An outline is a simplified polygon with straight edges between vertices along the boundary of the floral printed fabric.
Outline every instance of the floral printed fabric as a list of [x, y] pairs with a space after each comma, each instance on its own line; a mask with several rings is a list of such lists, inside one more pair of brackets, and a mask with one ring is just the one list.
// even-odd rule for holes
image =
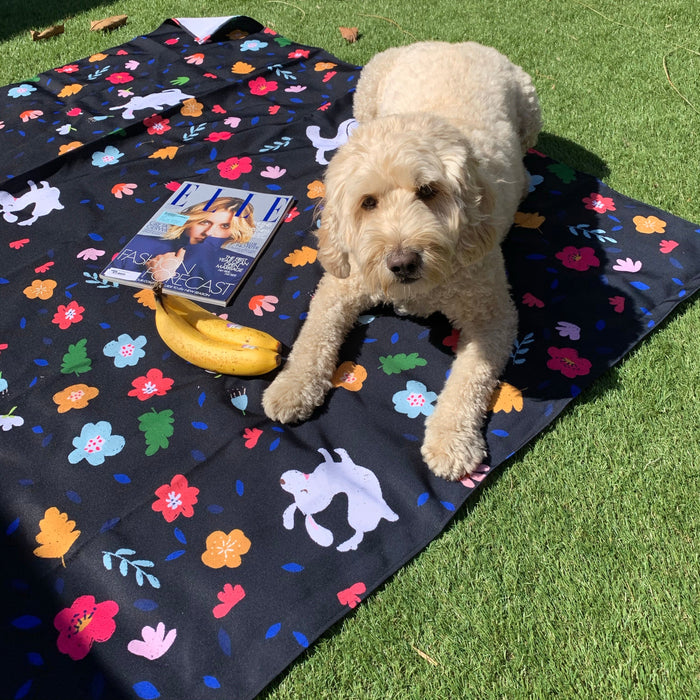
[[313, 419], [293, 428], [269, 422], [259, 402], [270, 378], [215, 377], [170, 354], [155, 331], [151, 293], [105, 283], [96, 274], [182, 180], [190, 179], [295, 195], [296, 205], [229, 309], [228, 319], [267, 330], [290, 346], [297, 334], [320, 274], [313, 231], [325, 163], [347, 134], [358, 69], [314, 47], [300, 46], [247, 18], [240, 18], [202, 45], [170, 21], [151, 34], [0, 90], [0, 229], [3, 251], [0, 266], [0, 448], [3, 483], [0, 500], [3, 527], [2, 686], [6, 697], [99, 698], [213, 697], [252, 698], [323, 632], [434, 538], [488, 474], [553, 420], [567, 404], [697, 289], [700, 236], [696, 226], [612, 191], [598, 181], [534, 151], [526, 157], [533, 183], [505, 245], [510, 281], [520, 312], [520, 331], [486, 425], [490, 460], [460, 484], [435, 479], [422, 464], [419, 449], [425, 418], [433, 412], [458, 336], [441, 317], [422, 320], [397, 316], [385, 308], [367, 309], [344, 345], [329, 400]]

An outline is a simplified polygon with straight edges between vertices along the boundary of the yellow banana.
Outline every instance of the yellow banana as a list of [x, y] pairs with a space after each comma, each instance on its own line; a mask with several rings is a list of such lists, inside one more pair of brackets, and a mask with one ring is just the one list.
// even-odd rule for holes
[[182, 358], [199, 367], [217, 373], [244, 376], [251, 376], [264, 374], [278, 367], [281, 361], [280, 355], [272, 349], [221, 341], [203, 335], [178, 314], [168, 310], [163, 302], [166, 297], [159, 289], [154, 289], [156, 304], [155, 322], [160, 337], [171, 350]]
[[281, 348], [281, 343], [271, 335], [263, 331], [231, 322], [215, 315], [189, 299], [172, 295], [162, 295], [163, 304], [168, 312], [173, 312], [180, 316], [199, 332], [210, 338], [240, 345], [251, 345], [261, 348], [266, 348], [278, 353]]

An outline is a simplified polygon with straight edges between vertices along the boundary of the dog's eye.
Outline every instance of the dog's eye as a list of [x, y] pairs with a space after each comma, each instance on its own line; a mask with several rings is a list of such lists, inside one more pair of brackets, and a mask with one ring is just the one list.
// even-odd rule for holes
[[435, 186], [428, 184], [426, 184], [419, 187], [416, 191], [416, 195], [419, 199], [423, 201], [427, 201], [432, 199], [439, 193]]
[[372, 210], [376, 208], [377, 204], [377, 199], [370, 195], [368, 195], [362, 198], [361, 204], [361, 208], [365, 210]]

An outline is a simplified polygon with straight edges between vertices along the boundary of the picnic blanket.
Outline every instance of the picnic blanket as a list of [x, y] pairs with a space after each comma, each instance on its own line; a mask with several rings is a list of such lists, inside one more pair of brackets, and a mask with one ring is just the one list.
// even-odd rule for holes
[[168, 21], [146, 36], [0, 89], [0, 228], [3, 252], [0, 264], [0, 440], [2, 543], [1, 602], [2, 698], [171, 698], [252, 698], [331, 626], [432, 541], [492, 471], [553, 421], [563, 409], [699, 287], [700, 240], [698, 226], [612, 191], [598, 180], [533, 150], [526, 158], [533, 183], [505, 245], [510, 282], [520, 313], [520, 330], [487, 423], [489, 460], [459, 484], [434, 478], [419, 457], [423, 428], [451, 363], [456, 334], [442, 317], [400, 317], [387, 308], [366, 309], [343, 346], [334, 388], [323, 406], [305, 423], [291, 427], [268, 421], [261, 410], [261, 395], [272, 377], [246, 378], [208, 374], [171, 353], [156, 334], [150, 292], [105, 282], [97, 274], [183, 179], [294, 195], [296, 204], [225, 314], [233, 320], [268, 331], [291, 347], [321, 273], [314, 235], [324, 166], [352, 127], [352, 96], [360, 71], [318, 48], [297, 44], [249, 18], [236, 17], [199, 32], [186, 22]]

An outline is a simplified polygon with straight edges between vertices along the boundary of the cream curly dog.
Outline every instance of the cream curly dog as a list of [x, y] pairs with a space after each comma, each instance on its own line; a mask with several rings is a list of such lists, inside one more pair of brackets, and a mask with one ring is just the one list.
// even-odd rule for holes
[[522, 160], [527, 149], [535, 144], [541, 124], [538, 100], [529, 76], [496, 50], [473, 43], [425, 42], [388, 50], [375, 56], [362, 71], [354, 100], [354, 113], [359, 125], [329, 163], [325, 177], [326, 199], [318, 232], [320, 261], [326, 270], [313, 297], [307, 318], [284, 368], [262, 396], [266, 416], [285, 423], [305, 420], [323, 402], [338, 360], [339, 348], [360, 312], [380, 303], [392, 304], [398, 312], [424, 316], [440, 310], [461, 334], [451, 371], [432, 414], [426, 419], [422, 455], [429, 468], [440, 477], [456, 481], [473, 471], [487, 455], [482, 429], [493, 391], [509, 357], [517, 326], [517, 313], [510, 297], [500, 245], [530, 182]]

